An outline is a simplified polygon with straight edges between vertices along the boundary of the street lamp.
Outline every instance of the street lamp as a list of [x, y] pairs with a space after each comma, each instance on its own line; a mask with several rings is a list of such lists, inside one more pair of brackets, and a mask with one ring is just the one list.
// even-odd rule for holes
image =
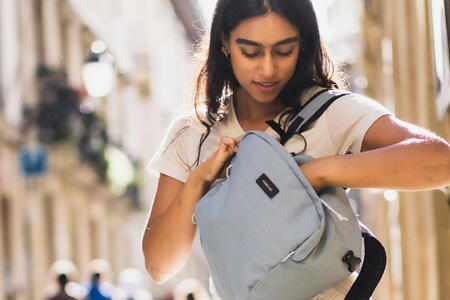
[[91, 51], [88, 56], [82, 70], [82, 76], [85, 88], [90, 97], [97, 98], [101, 98], [107, 96], [111, 92], [114, 82], [114, 74], [113, 59], [111, 55], [107, 52], [103, 42], [99, 41], [95, 41], [91, 47]]

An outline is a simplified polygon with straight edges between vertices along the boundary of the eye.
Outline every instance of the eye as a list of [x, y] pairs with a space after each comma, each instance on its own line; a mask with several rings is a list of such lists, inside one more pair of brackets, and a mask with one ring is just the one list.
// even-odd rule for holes
[[286, 52], [280, 51], [275, 51], [277, 55], [284, 56], [290, 56], [292, 54], [293, 50], [291, 50]]
[[242, 54], [247, 57], [252, 58], [250, 57], [255, 57], [260, 54], [260, 51], [255, 52], [251, 53], [248, 53], [242, 50]]

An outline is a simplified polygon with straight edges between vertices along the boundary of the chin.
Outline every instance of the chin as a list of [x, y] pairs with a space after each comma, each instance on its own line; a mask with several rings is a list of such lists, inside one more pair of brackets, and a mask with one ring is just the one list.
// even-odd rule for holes
[[278, 97], [279, 93], [272, 93], [274, 94], [265, 95], [255, 94], [257, 95], [252, 95], [253, 99], [255, 99], [256, 102], [261, 103], [270, 103], [272, 102]]

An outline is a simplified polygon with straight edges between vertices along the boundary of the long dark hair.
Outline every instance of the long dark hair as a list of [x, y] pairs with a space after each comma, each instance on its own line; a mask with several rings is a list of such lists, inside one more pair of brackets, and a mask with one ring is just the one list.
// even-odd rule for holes
[[[199, 164], [201, 146], [210, 133], [210, 127], [224, 118], [228, 109], [230, 96], [237, 91], [239, 84], [233, 72], [229, 58], [222, 51], [222, 33], [228, 38], [231, 31], [243, 20], [264, 15], [270, 12], [276, 13], [284, 17], [299, 30], [300, 44], [299, 58], [293, 75], [278, 96], [283, 103], [290, 108], [283, 115], [288, 114], [287, 122], [300, 108], [299, 97], [304, 90], [313, 86], [319, 86], [325, 88], [338, 88], [338, 84], [332, 79], [335, 73], [334, 66], [321, 41], [316, 15], [311, 0], [218, 0], [215, 8], [209, 37], [204, 36], [203, 45], [203, 55], [200, 55], [200, 67], [194, 83], [194, 106], [197, 117], [206, 129], [200, 140], [197, 160], [194, 164]], [[199, 113], [200, 106], [206, 111], [205, 116]]]

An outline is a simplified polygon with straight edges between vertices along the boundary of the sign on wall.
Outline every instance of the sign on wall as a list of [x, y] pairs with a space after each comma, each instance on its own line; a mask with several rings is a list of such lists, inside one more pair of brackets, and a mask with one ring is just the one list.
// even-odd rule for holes
[[25, 177], [33, 177], [43, 175], [47, 172], [47, 153], [44, 148], [38, 147], [34, 147], [32, 148], [22, 148], [19, 153], [21, 171]]

